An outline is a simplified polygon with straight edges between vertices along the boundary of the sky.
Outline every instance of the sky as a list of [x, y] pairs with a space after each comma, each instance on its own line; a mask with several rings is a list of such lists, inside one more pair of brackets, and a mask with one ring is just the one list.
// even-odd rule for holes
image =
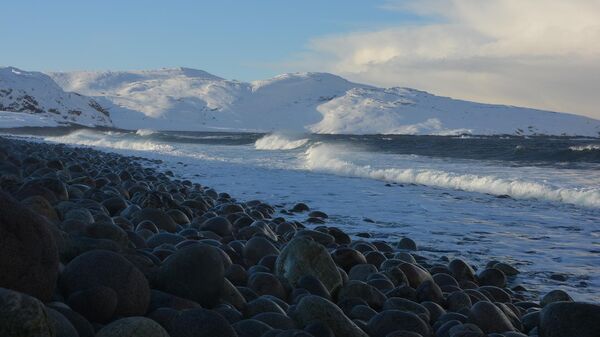
[[600, 119], [600, 0], [384, 0], [274, 1], [270, 0], [172, 1], [80, 1], [55, 0], [47, 1], [20, 0], [3, 2], [0, 17], [0, 65], [45, 71], [150, 69], [181, 66], [201, 69], [222, 77], [246, 81], [268, 78], [283, 72], [308, 71], [331, 72], [357, 82], [387, 87], [394, 86], [413, 87], [440, 95], [483, 102], [523, 106], [581, 114]]

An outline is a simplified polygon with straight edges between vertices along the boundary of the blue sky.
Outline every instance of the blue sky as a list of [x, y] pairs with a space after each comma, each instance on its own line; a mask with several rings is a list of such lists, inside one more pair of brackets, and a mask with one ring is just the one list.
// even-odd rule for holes
[[411, 87], [446, 96], [482, 102], [506, 104], [582, 114], [600, 119], [600, 112], [597, 92], [600, 86], [600, 1], [596, 0], [339, 0], [263, 1], [240, 0], [202, 1], [76, 0], [13, 0], [2, 3], [0, 17], [0, 66], [10, 65], [29, 70], [51, 71], [152, 69], [181, 66], [201, 69], [228, 79], [249, 80], [264, 79], [283, 72], [320, 71], [335, 73], [353, 81], [386, 87], [399, 86]]
[[365, 0], [307, 1], [134, 1], [60, 1], [38, 1], [20, 0], [3, 3], [0, 24], [0, 40], [5, 47], [0, 54], [0, 65], [11, 65], [30, 70], [67, 70], [142, 69], [181, 66], [199, 68], [223, 77], [244, 80], [267, 78], [283, 71], [296, 71], [279, 63], [304, 51], [311, 38], [351, 31], [376, 29], [421, 19], [414, 14], [393, 12], [381, 8], [386, 2]]

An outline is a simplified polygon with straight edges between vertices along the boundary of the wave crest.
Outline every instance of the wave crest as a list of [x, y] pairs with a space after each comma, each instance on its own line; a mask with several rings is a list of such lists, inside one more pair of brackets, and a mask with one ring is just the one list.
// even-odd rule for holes
[[148, 136], [156, 133], [156, 131], [148, 129], [138, 129], [135, 133], [136, 135], [143, 136]]
[[490, 176], [470, 174], [461, 174], [439, 170], [423, 169], [408, 169], [392, 168], [380, 169], [369, 166], [360, 166], [336, 157], [339, 150], [332, 146], [322, 144], [312, 146], [305, 152], [306, 168], [310, 170], [322, 171], [339, 175], [373, 179], [401, 183], [410, 183], [473, 192], [490, 194], [499, 196], [506, 195], [520, 199], [541, 199], [579, 205], [594, 208], [600, 208], [600, 189], [584, 189], [558, 188], [542, 183], [519, 180], [511, 180]]
[[580, 152], [583, 151], [596, 151], [600, 150], [600, 145], [592, 144], [588, 144], [590, 145], [574, 146], [569, 147], [569, 150], [574, 151]]
[[298, 148], [304, 146], [308, 141], [308, 139], [301, 139], [293, 140], [279, 134], [270, 134], [258, 139], [255, 143], [255, 148], [259, 150], [290, 150]]
[[45, 138], [46, 140], [61, 143], [97, 147], [111, 148], [115, 149], [128, 150], [167, 152], [173, 151], [173, 146], [149, 141], [132, 140], [131, 137], [125, 138], [125, 134], [120, 135], [112, 133], [107, 133], [84, 130], [79, 130], [63, 136]]

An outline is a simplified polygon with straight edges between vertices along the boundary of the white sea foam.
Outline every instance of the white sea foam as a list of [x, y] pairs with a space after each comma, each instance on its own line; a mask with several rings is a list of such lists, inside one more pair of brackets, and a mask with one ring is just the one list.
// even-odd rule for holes
[[255, 148], [259, 150], [290, 150], [298, 148], [305, 145], [308, 141], [308, 139], [298, 139], [294, 140], [290, 139], [283, 135], [279, 134], [270, 134], [258, 139], [255, 143]]
[[593, 144], [589, 144], [587, 145], [577, 146], [573, 146], [569, 147], [569, 150], [574, 151], [591, 151], [600, 150], [600, 145]]
[[115, 133], [109, 133], [111, 134], [85, 130], [79, 130], [64, 136], [48, 137], [45, 140], [55, 142], [88, 146], [109, 148], [125, 150], [153, 151], [168, 152], [173, 151], [173, 147], [171, 145], [158, 143], [150, 141], [145, 141], [133, 140], [129, 138], [116, 137]]
[[148, 136], [156, 133], [156, 131], [148, 129], [139, 129], [136, 131], [136, 135], [143, 136]]
[[318, 144], [311, 147], [305, 152], [306, 168], [310, 170], [321, 171], [339, 175], [374, 179], [400, 183], [411, 183], [429, 186], [496, 195], [507, 195], [520, 199], [540, 199], [579, 205], [594, 208], [600, 208], [600, 189], [594, 188], [580, 189], [555, 187], [544, 183], [521, 180], [516, 180], [501, 178], [491, 175], [462, 174], [440, 170], [403, 168], [376, 168], [369, 166], [358, 165], [337, 156], [342, 150], [330, 145]]

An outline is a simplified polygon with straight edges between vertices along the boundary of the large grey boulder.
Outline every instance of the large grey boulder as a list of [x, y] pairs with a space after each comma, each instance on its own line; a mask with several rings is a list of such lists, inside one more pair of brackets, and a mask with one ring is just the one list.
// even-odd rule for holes
[[295, 238], [287, 244], [278, 257], [275, 266], [275, 272], [277, 276], [287, 279], [291, 284], [295, 286], [300, 278], [306, 275], [311, 275], [320, 280], [330, 293], [342, 285], [342, 279], [336, 265], [324, 246], [312, 240], [305, 238]]
[[55, 337], [55, 331], [54, 324], [49, 317], [44, 305], [37, 299], [28, 295], [0, 287], [0, 336], [5, 337]]
[[340, 308], [333, 303], [319, 296], [313, 295], [307, 295], [300, 301], [291, 315], [299, 326], [305, 326], [314, 321], [319, 321], [325, 324], [332, 330], [336, 337], [368, 337], [368, 335], [346, 316]]
[[595, 337], [600, 336], [600, 305], [588, 303], [576, 302], [556, 302], [546, 305], [540, 313], [539, 337]]

